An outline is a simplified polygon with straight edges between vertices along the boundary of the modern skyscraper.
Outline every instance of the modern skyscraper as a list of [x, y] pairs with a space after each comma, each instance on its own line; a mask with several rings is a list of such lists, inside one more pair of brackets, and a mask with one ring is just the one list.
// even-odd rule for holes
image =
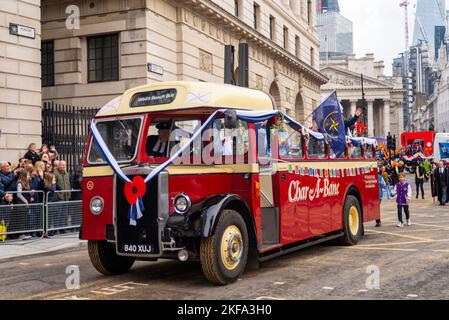
[[340, 10], [338, 0], [318, 0], [318, 14], [322, 13], [331, 12], [335, 12], [340, 13]]
[[[436, 39], [435, 27], [439, 26], [443, 27], [446, 26], [446, 11], [445, 0], [417, 0], [416, 15], [414, 29], [413, 41], [412, 45], [415, 46], [419, 45], [420, 43], [424, 43], [432, 47], [435, 47]], [[434, 51], [433, 58], [436, 58], [440, 44], [438, 44]]]
[[338, 0], [318, 0], [318, 32], [320, 40], [320, 60], [325, 61], [329, 59], [342, 59], [349, 55], [353, 54], [353, 25], [351, 21], [340, 14]]

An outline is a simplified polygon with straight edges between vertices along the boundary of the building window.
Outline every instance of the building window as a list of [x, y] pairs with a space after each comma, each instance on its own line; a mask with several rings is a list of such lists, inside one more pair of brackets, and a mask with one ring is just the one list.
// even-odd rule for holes
[[42, 82], [42, 87], [50, 86], [54, 86], [54, 41], [48, 41], [46, 42], [42, 42], [41, 47], [41, 62]]
[[108, 35], [96, 36], [87, 38], [88, 46], [88, 82], [95, 82], [119, 80], [118, 46], [118, 34], [110, 34]]
[[307, 2], [307, 21], [310, 26], [312, 22], [312, 2], [313, 1], [309, 0]]
[[300, 40], [299, 36], [296, 35], [295, 38], [295, 56], [299, 58], [300, 58]]
[[237, 17], [239, 17], [239, 0], [234, 0], [234, 15]]
[[288, 40], [289, 34], [288, 29], [285, 25], [283, 28], [283, 47], [288, 50]]
[[253, 4], [254, 23], [254, 29], [258, 30], [260, 25], [260, 14], [261, 16], [260, 10], [260, 6], [256, 3]]
[[274, 41], [275, 39], [275, 33], [276, 21], [274, 17], [270, 15], [270, 39]]
[[315, 67], [315, 51], [313, 47], [310, 50], [310, 56], [311, 66], [314, 67]]

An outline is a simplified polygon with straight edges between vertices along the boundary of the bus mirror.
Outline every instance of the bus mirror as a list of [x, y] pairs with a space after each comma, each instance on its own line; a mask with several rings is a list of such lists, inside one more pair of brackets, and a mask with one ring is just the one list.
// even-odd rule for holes
[[226, 110], [224, 114], [224, 125], [226, 129], [234, 129], [238, 127], [238, 121], [237, 114], [235, 110]]

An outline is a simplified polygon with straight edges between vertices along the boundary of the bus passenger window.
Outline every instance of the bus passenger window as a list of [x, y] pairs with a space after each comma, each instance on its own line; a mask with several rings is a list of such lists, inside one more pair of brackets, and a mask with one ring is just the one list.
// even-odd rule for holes
[[354, 146], [349, 147], [349, 154], [351, 159], [359, 159], [363, 158], [362, 153], [362, 145], [357, 146], [353, 145]]
[[214, 121], [213, 128], [214, 128], [215, 154], [220, 154], [224, 156], [242, 156], [247, 154], [249, 149], [249, 135], [248, 126], [246, 122], [239, 120], [237, 128], [233, 129], [226, 129], [224, 126], [224, 119], [219, 119]]
[[256, 136], [256, 140], [257, 154], [259, 158], [259, 159], [264, 158], [265, 159], [270, 157], [270, 152], [268, 143], [268, 139], [269, 135], [267, 134], [266, 123], [257, 123], [256, 125], [255, 123]]
[[370, 145], [366, 145], [365, 154], [365, 158], [368, 159], [375, 159], [375, 155], [374, 150], [375, 150], [374, 146]]
[[325, 142], [326, 141], [315, 138], [312, 134], [311, 136], [310, 134], [309, 139], [307, 146], [307, 150], [308, 158], [311, 159], [321, 159], [326, 158], [326, 149]]
[[289, 126], [284, 124], [279, 132], [279, 153], [282, 158], [289, 159], [301, 159], [305, 156], [303, 155], [302, 142], [302, 134]]
[[151, 157], [169, 157], [185, 145], [193, 134], [193, 132], [199, 128], [200, 124], [200, 120], [181, 120], [161, 119], [157, 119], [150, 125], [146, 142], [146, 153]]

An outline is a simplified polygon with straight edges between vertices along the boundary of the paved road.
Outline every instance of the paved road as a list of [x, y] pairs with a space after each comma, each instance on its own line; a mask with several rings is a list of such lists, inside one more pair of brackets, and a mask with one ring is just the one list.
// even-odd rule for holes
[[[264, 263], [259, 270], [246, 272], [239, 281], [226, 287], [217, 287], [208, 283], [203, 276], [199, 263], [181, 263], [176, 261], [138, 262], [127, 275], [105, 277], [97, 273], [91, 265], [85, 248], [0, 262], [0, 278], [3, 289], [0, 298], [17, 299], [445, 299], [449, 297], [449, 208], [433, 205], [432, 200], [414, 200], [411, 207], [413, 227], [395, 228], [396, 214], [394, 202], [382, 204], [383, 224], [382, 228], [374, 228], [372, 223], [365, 225], [366, 235], [359, 245], [354, 247], [341, 247], [330, 245], [323, 245], [310, 248]], [[78, 265], [80, 272], [80, 289], [66, 289], [66, 268], [70, 265]], [[375, 275], [379, 271], [379, 289], [371, 289], [376, 286]]]

